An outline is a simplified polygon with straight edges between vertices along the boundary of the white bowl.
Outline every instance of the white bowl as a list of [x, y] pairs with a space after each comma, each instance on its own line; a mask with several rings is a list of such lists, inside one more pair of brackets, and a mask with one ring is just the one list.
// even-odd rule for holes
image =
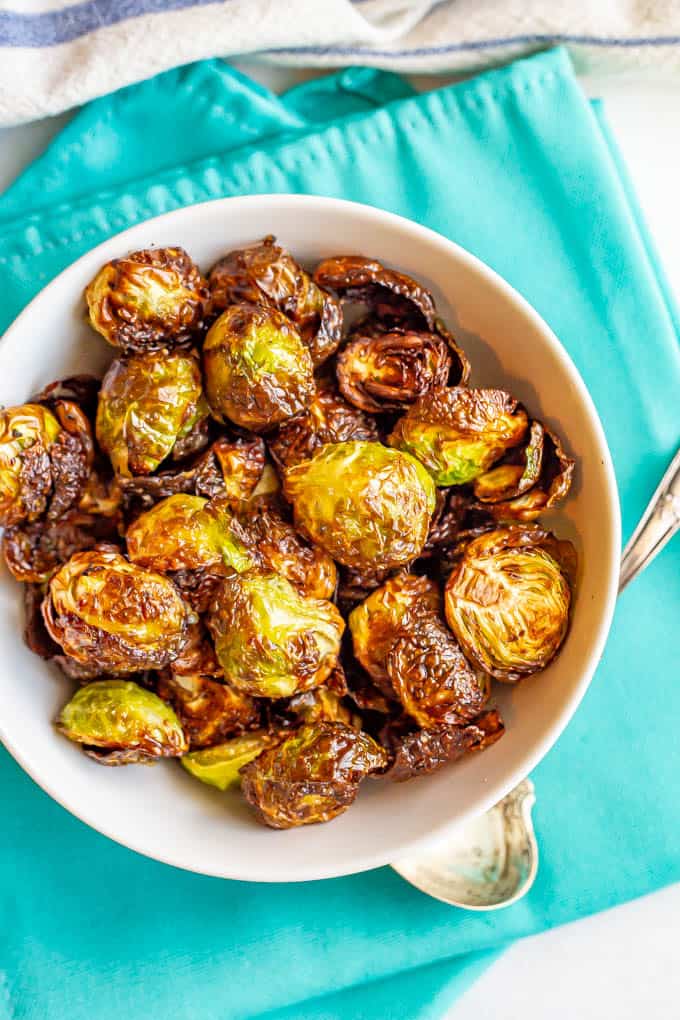
[[0, 403], [18, 404], [51, 380], [76, 372], [100, 371], [114, 353], [84, 322], [82, 291], [103, 262], [132, 250], [155, 245], [180, 244], [206, 269], [222, 254], [273, 232], [301, 261], [311, 264], [330, 254], [363, 253], [412, 275], [432, 288], [441, 312], [472, 360], [474, 384], [504, 387], [527, 404], [532, 414], [555, 426], [578, 461], [576, 481], [563, 512], [553, 519], [558, 533], [576, 541], [581, 567], [570, 633], [558, 658], [546, 671], [513, 688], [496, 685], [495, 694], [508, 728], [504, 738], [490, 749], [428, 777], [404, 784], [366, 780], [353, 808], [331, 823], [281, 832], [259, 826], [237, 793], [224, 795], [197, 782], [173, 761], [152, 767], [102, 768], [53, 731], [52, 720], [71, 692], [71, 684], [22, 645], [22, 590], [5, 571], [0, 578], [0, 738], [11, 753], [40, 786], [72, 813], [107, 836], [143, 854], [192, 871], [241, 880], [290, 881], [340, 876], [383, 865], [443, 836], [451, 827], [489, 808], [528, 773], [556, 741], [585, 692], [604, 647], [616, 596], [620, 542], [620, 521], [615, 477], [603, 430], [585, 385], [559, 341], [521, 296], [479, 260], [441, 236], [405, 219], [363, 205], [318, 197], [272, 195], [221, 200], [179, 210], [131, 228], [82, 257], [41, 292], [8, 330], [0, 345]]

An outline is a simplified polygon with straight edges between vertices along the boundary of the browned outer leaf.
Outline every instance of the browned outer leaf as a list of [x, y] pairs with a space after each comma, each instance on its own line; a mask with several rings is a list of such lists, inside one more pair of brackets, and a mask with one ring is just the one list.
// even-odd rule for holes
[[489, 710], [465, 725], [431, 728], [395, 734], [393, 739], [387, 738], [387, 745], [393, 756], [391, 764], [384, 775], [393, 781], [401, 782], [434, 772], [447, 763], [458, 760], [470, 751], [482, 750], [496, 742], [505, 732], [504, 724], [497, 710]]
[[431, 331], [435, 331], [436, 315], [434, 299], [429, 291], [412, 278], [400, 272], [386, 268], [378, 261], [358, 255], [329, 257], [318, 264], [313, 277], [321, 287], [333, 291], [350, 300], [358, 300], [372, 305], [377, 315], [398, 319], [413, 318], [416, 324], [419, 320]]
[[118, 540], [117, 522], [112, 518], [86, 514], [72, 510], [67, 513], [58, 521], [40, 520], [29, 524], [25, 523], [6, 528], [2, 537], [2, 551], [9, 570], [17, 581], [39, 583], [47, 581], [54, 572], [76, 552], [92, 548], [100, 542], [114, 542]]
[[306, 410], [282, 423], [268, 441], [269, 450], [280, 466], [289, 467], [308, 459], [323, 445], [354, 440], [378, 440], [378, 431], [374, 420], [346, 402], [332, 383], [326, 380], [317, 384], [317, 390]]

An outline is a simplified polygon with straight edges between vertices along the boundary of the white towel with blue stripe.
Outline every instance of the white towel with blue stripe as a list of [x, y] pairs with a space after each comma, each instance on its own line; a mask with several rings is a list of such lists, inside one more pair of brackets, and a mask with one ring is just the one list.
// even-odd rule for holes
[[270, 61], [318, 66], [364, 64], [422, 73], [468, 71], [561, 42], [568, 46], [580, 69], [624, 67], [644, 62], [676, 68], [680, 63], [680, 3], [676, 0], [404, 0], [79, 0], [0, 0], [0, 124], [18, 123], [55, 113], [172, 67], [208, 57], [254, 55]]

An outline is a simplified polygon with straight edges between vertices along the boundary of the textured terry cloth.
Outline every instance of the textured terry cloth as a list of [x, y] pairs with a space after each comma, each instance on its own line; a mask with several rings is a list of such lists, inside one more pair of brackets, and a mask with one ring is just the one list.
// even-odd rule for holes
[[338, 66], [352, 63], [419, 72], [470, 71], [561, 42], [567, 44], [581, 68], [608, 69], [643, 64], [676, 68], [680, 62], [680, 5], [672, 0], [443, 0], [138, 0], [0, 0], [0, 124], [17, 123], [60, 111], [162, 71], [207, 57], [257, 54], [278, 62]]
[[[680, 708], [676, 641], [680, 585], [680, 546], [675, 542], [620, 599], [609, 645], [590, 689], [560, 741], [534, 773], [538, 797], [535, 814], [542, 854], [538, 879], [527, 898], [505, 911], [484, 915], [462, 912], [426, 898], [388, 869], [321, 883], [261, 886], [194, 876], [137, 856], [85, 827], [42, 793], [6, 754], [0, 755], [0, 1011], [13, 1020], [107, 1020], [111, 1017], [234, 1020], [270, 1013], [270, 1020], [436, 1020], [491, 957], [511, 940], [616, 904], [680, 878], [680, 748], [676, 734]], [[608, 433], [622, 498], [624, 529], [628, 535], [680, 440], [680, 353], [675, 312], [613, 144], [600, 117], [583, 98], [564, 52], [555, 51], [429, 94], [416, 96], [396, 78], [356, 69], [301, 87], [279, 100], [215, 63], [177, 72], [88, 106], [0, 201], [1, 329], [62, 267], [106, 237], [151, 215], [208, 198], [256, 192], [312, 192], [365, 201], [418, 220], [463, 244], [499, 271], [533, 303], [569, 349], [592, 393]], [[250, 88], [255, 133], [247, 138], [232, 110], [247, 102]]]

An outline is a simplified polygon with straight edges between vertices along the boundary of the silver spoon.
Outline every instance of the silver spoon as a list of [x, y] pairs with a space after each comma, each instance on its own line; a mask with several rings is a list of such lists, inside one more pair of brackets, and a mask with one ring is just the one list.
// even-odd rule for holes
[[[507, 907], [523, 897], [531, 887], [538, 871], [538, 848], [530, 812], [536, 800], [533, 782], [526, 778], [486, 813], [458, 828], [449, 839], [432, 850], [401, 859], [391, 866], [404, 879], [425, 893], [448, 904], [469, 910], [486, 911]], [[680, 449], [669, 466], [623, 552], [619, 580], [619, 593], [647, 567], [680, 528]]]

